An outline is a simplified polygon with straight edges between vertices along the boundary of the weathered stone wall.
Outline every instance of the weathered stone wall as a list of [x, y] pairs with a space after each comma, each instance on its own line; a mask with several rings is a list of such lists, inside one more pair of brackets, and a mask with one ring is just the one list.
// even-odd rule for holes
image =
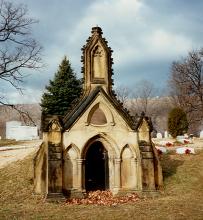
[[40, 147], [34, 159], [34, 192], [37, 194], [46, 194], [48, 193], [47, 186], [48, 186], [47, 181], [48, 162], [47, 160], [48, 154], [47, 150], [47, 146], [46, 142], [43, 142]]

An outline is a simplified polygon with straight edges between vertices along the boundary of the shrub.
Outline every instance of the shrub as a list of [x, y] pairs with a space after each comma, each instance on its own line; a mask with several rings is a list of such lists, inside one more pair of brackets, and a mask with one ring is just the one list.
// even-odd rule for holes
[[169, 112], [168, 121], [168, 128], [169, 132], [174, 138], [179, 135], [182, 135], [187, 132], [188, 128], [188, 122], [186, 113], [180, 108], [174, 108]]

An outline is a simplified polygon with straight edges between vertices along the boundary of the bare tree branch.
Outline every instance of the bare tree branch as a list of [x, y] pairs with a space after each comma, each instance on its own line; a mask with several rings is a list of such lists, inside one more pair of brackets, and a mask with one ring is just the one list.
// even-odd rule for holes
[[23, 122], [27, 125], [31, 125], [36, 126], [36, 124], [30, 115], [29, 112], [20, 107], [16, 105], [9, 104], [0, 100], [0, 105], [3, 105], [15, 110], [16, 111], [18, 112]]
[[189, 52], [186, 58], [176, 62], [172, 64], [170, 80], [169, 81], [169, 86], [171, 89], [171, 94], [176, 105], [184, 109], [188, 116], [190, 123], [202, 122], [203, 118], [203, 57], [202, 50], [198, 51], [193, 51]]
[[120, 86], [116, 88], [115, 91], [118, 99], [122, 102], [125, 107], [128, 107], [126, 106], [129, 99], [130, 94], [130, 90], [126, 87], [124, 86]]
[[[41, 54], [42, 48], [34, 38], [33, 40], [32, 27], [38, 21], [29, 17], [27, 8], [21, 4], [16, 4], [12, 2], [5, 0], [1, 0], [0, 3], [0, 80], [4, 81], [9, 84], [17, 90], [22, 93], [22, 89], [21, 85], [27, 75], [25, 72], [28, 70], [35, 70], [40, 68], [43, 66], [41, 58]], [[20, 109], [16, 106], [3, 101], [3, 100], [0, 96], [0, 104], [4, 105], [16, 110], [21, 116], [24, 121], [30, 121], [33, 125], [34, 122], [27, 112], [22, 109]]]

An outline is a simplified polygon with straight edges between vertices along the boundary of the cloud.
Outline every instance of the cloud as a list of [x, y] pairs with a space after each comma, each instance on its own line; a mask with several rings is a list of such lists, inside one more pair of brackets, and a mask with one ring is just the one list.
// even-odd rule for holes
[[[80, 77], [80, 69], [81, 65], [80, 61], [81, 51], [81, 47], [86, 43], [86, 39], [90, 36], [92, 26], [98, 25], [102, 27], [104, 33], [104, 37], [108, 40], [110, 46], [114, 51], [113, 56], [114, 60], [115, 84], [118, 85], [124, 83], [128, 85], [135, 83], [141, 79], [146, 79], [152, 81], [156, 85], [165, 87], [170, 70], [170, 65], [172, 61], [186, 55], [189, 50], [202, 47], [203, 21], [202, 15], [203, 1], [198, 0], [194, 2], [192, 1], [162, 0], [155, 0], [151, 1], [145, 0], [97, 0], [93, 1], [89, 0], [84, 1], [80, 0], [76, 1], [72, 0], [61, 0], [60, 3], [55, 0], [16, 0], [17, 3], [20, 2], [27, 4], [31, 15], [41, 21], [34, 28], [34, 34], [44, 47], [44, 60], [47, 66], [38, 73], [34, 72], [27, 80], [24, 87], [28, 88], [28, 94], [32, 94], [34, 90], [41, 92], [50, 78], [51, 80], [65, 54], [69, 57], [73, 67]], [[18, 100], [19, 95], [14, 98]], [[11, 93], [9, 88], [8, 93]]]
[[8, 92], [4, 93], [1, 93], [1, 97], [6, 97], [2, 100], [6, 103], [15, 104], [21, 104], [25, 103], [29, 104], [34, 103], [39, 103], [41, 99], [42, 91], [40, 90], [29, 88], [24, 87], [23, 93], [21, 93], [11, 89], [9, 93]]

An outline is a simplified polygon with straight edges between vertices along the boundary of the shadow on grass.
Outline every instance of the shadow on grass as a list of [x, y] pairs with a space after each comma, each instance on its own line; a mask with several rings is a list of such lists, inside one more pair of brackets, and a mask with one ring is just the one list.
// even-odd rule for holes
[[168, 178], [169, 177], [173, 176], [177, 172], [177, 168], [183, 164], [184, 162], [184, 160], [181, 160], [175, 157], [173, 156], [175, 155], [170, 155], [166, 154], [165, 156], [164, 154], [161, 160], [161, 163], [163, 172], [163, 176], [164, 180]]

